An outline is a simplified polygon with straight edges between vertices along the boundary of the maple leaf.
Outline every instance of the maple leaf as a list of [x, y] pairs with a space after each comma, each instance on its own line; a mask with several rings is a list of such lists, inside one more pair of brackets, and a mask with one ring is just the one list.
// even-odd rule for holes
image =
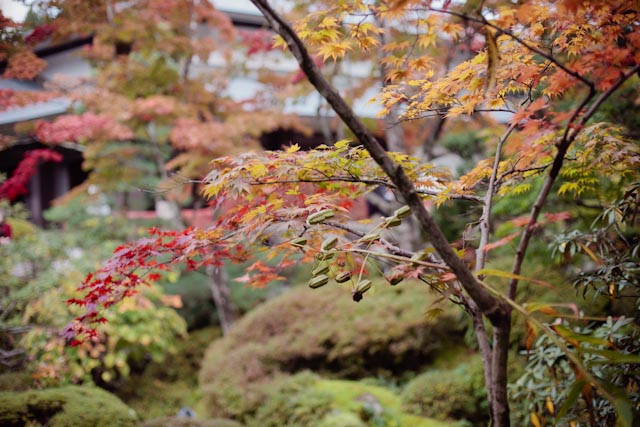
[[325, 61], [330, 58], [335, 61], [336, 60], [343, 58], [347, 51], [351, 50], [352, 48], [349, 42], [343, 41], [344, 42], [329, 43], [324, 45], [319, 49], [319, 53]]

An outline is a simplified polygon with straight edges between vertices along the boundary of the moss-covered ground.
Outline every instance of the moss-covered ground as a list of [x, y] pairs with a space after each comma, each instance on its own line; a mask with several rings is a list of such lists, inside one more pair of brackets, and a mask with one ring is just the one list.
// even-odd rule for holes
[[136, 427], [138, 422], [136, 413], [115, 396], [101, 389], [85, 386], [68, 386], [41, 390], [32, 390], [20, 392], [0, 392], [0, 426], [8, 427]]

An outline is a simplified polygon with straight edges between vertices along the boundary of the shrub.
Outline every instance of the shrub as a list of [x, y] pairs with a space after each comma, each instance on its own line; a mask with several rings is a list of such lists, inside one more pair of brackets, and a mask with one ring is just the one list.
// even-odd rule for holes
[[116, 397], [105, 391], [94, 387], [68, 386], [37, 391], [15, 392], [0, 392], [0, 425], [7, 427], [39, 426], [56, 427], [134, 427], [137, 423], [135, 412], [129, 408]]
[[419, 368], [429, 363], [439, 350], [462, 333], [451, 311], [429, 321], [424, 314], [431, 300], [424, 288], [412, 282], [394, 287], [380, 285], [359, 304], [353, 303], [347, 290], [336, 287], [313, 291], [307, 288], [297, 288], [260, 306], [238, 322], [227, 337], [212, 344], [206, 352], [200, 376], [204, 396], [210, 415], [237, 418], [254, 411], [263, 399], [263, 386], [279, 376], [299, 372], [307, 369], [341, 378], [361, 378], [369, 376], [388, 377]]
[[[66, 300], [79, 297], [78, 285], [96, 265], [106, 259], [117, 245], [117, 238], [125, 239], [124, 230], [133, 228], [133, 224], [124, 223], [118, 218], [90, 218], [76, 229], [62, 230], [38, 230], [12, 241], [10, 245], [0, 246], [0, 306], [9, 308], [0, 315], [0, 350], [24, 352], [24, 367], [36, 375], [40, 384], [55, 386], [72, 383], [91, 382], [108, 387], [117, 386], [122, 379], [127, 377], [131, 368], [146, 361], [148, 357], [158, 361], [174, 349], [175, 341], [185, 330], [184, 322], [173, 309], [164, 305], [164, 296], [157, 286], [148, 287], [134, 297], [103, 313], [109, 322], [102, 327], [97, 341], [85, 342], [76, 347], [69, 347], [67, 341], [59, 332], [79, 314], [78, 307], [67, 305]], [[104, 240], [94, 234], [92, 224], [101, 225], [100, 235]], [[10, 360], [16, 367], [21, 360]]]
[[329, 393], [314, 389], [313, 386], [319, 378], [309, 373], [304, 373], [295, 376], [282, 379], [269, 387], [268, 396], [260, 406], [256, 413], [247, 423], [251, 427], [278, 427], [285, 426], [308, 427], [316, 427], [318, 423], [331, 409], [332, 399]]
[[465, 419], [476, 425], [484, 425], [488, 420], [488, 406], [482, 364], [479, 357], [474, 357], [466, 363], [461, 364], [455, 368], [444, 370], [431, 370], [422, 374], [407, 384], [402, 394], [403, 405], [405, 409], [414, 414], [441, 419]]
[[422, 427], [445, 427], [442, 423], [422, 417], [412, 416], [402, 412], [399, 397], [388, 390], [378, 386], [369, 385], [358, 381], [321, 379], [313, 374], [303, 373], [276, 382], [269, 390], [269, 395], [253, 417], [246, 422], [249, 427], [277, 427], [284, 426], [307, 427], [399, 427], [403, 426]]

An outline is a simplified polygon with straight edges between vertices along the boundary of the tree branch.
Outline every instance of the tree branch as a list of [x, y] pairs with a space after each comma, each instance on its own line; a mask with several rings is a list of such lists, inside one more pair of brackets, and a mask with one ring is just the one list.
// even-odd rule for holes
[[328, 102], [336, 113], [349, 128], [375, 161], [390, 178], [417, 218], [422, 229], [445, 263], [450, 267], [465, 290], [476, 303], [483, 314], [489, 318], [491, 322], [500, 322], [509, 313], [504, 303], [489, 293], [480, 285], [472, 272], [458, 256], [449, 243], [440, 229], [424, 206], [413, 184], [402, 167], [398, 165], [389, 157], [380, 144], [330, 83], [324, 77], [302, 42], [293, 29], [277, 12], [272, 9], [267, 0], [250, 0], [259, 9], [273, 28], [284, 40], [312, 85]]
[[[404, 261], [408, 261], [416, 253], [401, 248], [393, 244], [387, 240], [381, 238], [380, 242], [389, 252], [393, 254], [408, 259]], [[324, 224], [328, 225], [337, 229], [340, 229], [354, 235], [358, 237], [364, 237], [367, 233], [362, 232], [346, 225], [345, 224], [333, 221], [324, 221]], [[439, 269], [444, 269], [444, 266], [440, 266]]]
[[[395, 190], [397, 190], [397, 188], [394, 184], [384, 180], [376, 179], [362, 179], [351, 177], [342, 176], [342, 177], [327, 177], [326, 178], [308, 179], [283, 179], [264, 181], [252, 181], [247, 184], [252, 185], [269, 185], [293, 183], [313, 183], [336, 182], [342, 182], [359, 183], [371, 185], [382, 186]], [[447, 197], [454, 200], [465, 200], [477, 203], [483, 203], [484, 199], [478, 196], [463, 194], [448, 194]], [[440, 195], [440, 192], [435, 190], [421, 189], [414, 189], [417, 194], [429, 196], [436, 196]], [[205, 181], [191, 180], [189, 182], [202, 184]]]
[[[538, 217], [564, 162], [566, 153], [584, 126], [606, 99], [610, 97], [622, 84], [640, 70], [640, 65], [636, 65], [621, 76], [617, 82], [599, 96], [582, 116], [577, 126], [573, 124], [583, 110], [593, 98], [595, 94], [594, 90], [590, 92], [573, 114], [568, 123], [561, 141], [557, 146], [558, 151], [554, 159], [548, 176], [533, 206], [528, 224], [523, 231], [517, 250], [512, 271], [513, 275], [519, 275], [524, 261], [524, 257]], [[518, 279], [511, 279], [509, 287], [509, 298], [514, 299], [516, 294]]]

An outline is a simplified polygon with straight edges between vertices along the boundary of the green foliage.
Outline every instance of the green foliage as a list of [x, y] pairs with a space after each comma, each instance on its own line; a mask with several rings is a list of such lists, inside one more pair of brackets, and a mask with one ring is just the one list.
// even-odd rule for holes
[[10, 372], [7, 372], [0, 374], [0, 391], [14, 391], [12, 392], [25, 391], [31, 389], [34, 385], [34, 379], [27, 372], [21, 371], [14, 371]]
[[474, 156], [481, 155], [484, 153], [484, 148], [483, 139], [479, 137], [479, 132], [475, 130], [457, 133], [448, 132], [440, 139], [439, 144], [448, 150], [459, 155], [466, 160], [472, 160]]
[[135, 412], [129, 408], [116, 397], [101, 389], [89, 387], [68, 386], [61, 388], [55, 388], [39, 391], [29, 391], [17, 393], [0, 392], [0, 425], [7, 427], [21, 427], [25, 426], [38, 427], [84, 427], [88, 426], [101, 427], [135, 427], [137, 423]]
[[442, 370], [429, 370], [408, 383], [402, 395], [404, 406], [409, 412], [425, 416], [434, 417], [440, 419], [464, 419], [478, 425], [488, 422], [488, 406], [482, 364], [479, 357], [475, 357], [470, 360], [452, 369]]
[[[576, 229], [566, 233], [559, 234], [550, 245], [555, 253], [561, 254], [567, 260], [577, 265], [577, 273], [573, 285], [585, 295], [591, 292], [594, 300], [600, 296], [611, 297], [610, 304], [618, 306], [614, 312], [606, 314], [621, 314], [634, 317], [634, 308], [640, 307], [640, 232], [640, 222], [637, 216], [639, 207], [640, 183], [635, 183], [628, 188], [620, 199], [614, 201], [598, 215], [589, 228], [585, 230]], [[621, 296], [628, 301], [625, 305], [616, 300]], [[585, 259], [592, 261], [594, 265], [586, 264]]]
[[596, 116], [599, 121], [606, 121], [623, 125], [626, 129], [626, 134], [633, 138], [637, 139], [640, 134], [640, 105], [637, 101], [637, 97], [640, 80], [636, 77], [632, 77], [615, 93], [603, 104]]
[[[37, 230], [12, 240], [11, 244], [0, 247], [0, 305], [2, 312], [0, 324], [6, 332], [2, 332], [3, 341], [18, 349], [24, 349], [30, 361], [29, 368], [42, 384], [63, 384], [68, 382], [91, 381], [106, 384], [128, 375], [131, 364], [140, 364], [147, 356], [159, 361], [172, 348], [174, 339], [185, 332], [184, 322], [174, 310], [164, 305], [162, 292], [156, 288], [150, 288], [105, 315], [110, 321], [97, 341], [87, 342], [78, 347], [69, 347], [60, 332], [77, 314], [77, 310], [68, 306], [65, 301], [78, 296], [77, 287], [88, 273], [108, 257], [120, 239], [139, 233], [137, 226], [116, 217], [94, 217], [81, 212], [69, 216], [70, 230]], [[12, 334], [11, 330], [27, 329], [18, 335]]]
[[121, 86], [118, 88], [119, 92], [133, 99], [140, 97], [147, 97], [153, 95], [170, 93], [177, 85], [180, 77], [177, 65], [170, 59], [164, 56], [158, 55], [133, 55], [125, 70], [117, 70], [121, 73], [122, 80], [119, 80]]
[[340, 377], [359, 378], [370, 376], [388, 377], [417, 369], [431, 361], [436, 353], [461, 334], [456, 318], [449, 312], [429, 321], [424, 314], [432, 300], [421, 285], [411, 282], [394, 287], [379, 282], [362, 302], [354, 305], [348, 290], [336, 287], [313, 291], [306, 288], [296, 288], [258, 307], [238, 322], [225, 338], [212, 344], [205, 355], [200, 376], [206, 406], [212, 416], [238, 417], [256, 410], [264, 398], [265, 391], [263, 386], [279, 375], [310, 369]]
[[322, 379], [310, 373], [303, 373], [276, 381], [269, 388], [269, 395], [254, 415], [247, 420], [248, 427], [277, 427], [281, 426], [312, 427], [439, 427], [445, 425], [437, 421], [404, 413], [401, 409], [399, 397], [387, 389], [355, 381]]
[[614, 425], [619, 413], [620, 407], [628, 405], [630, 415], [633, 410], [638, 417], [637, 409], [640, 402], [640, 385], [637, 374], [640, 363], [640, 331], [632, 320], [623, 317], [617, 320], [610, 318], [602, 324], [595, 324], [591, 327], [570, 327], [566, 321], [561, 325], [553, 325], [556, 332], [572, 344], [572, 350], [578, 354], [583, 363], [597, 379], [607, 386], [607, 391], [616, 397], [614, 401], [607, 400], [590, 384], [585, 383], [576, 373], [574, 368], [563, 350], [559, 348], [546, 336], [541, 336], [528, 353], [528, 359], [525, 371], [511, 387], [511, 393], [516, 403], [514, 412], [523, 421], [534, 413], [543, 426], [569, 426], [573, 423], [603, 427]]
[[[180, 295], [183, 306], [176, 311], [185, 319], [189, 330], [217, 324], [218, 320], [215, 304], [212, 299], [210, 278], [202, 271], [183, 271], [167, 274], [169, 279], [160, 283], [165, 293], [172, 295]], [[264, 288], [255, 288], [241, 284], [231, 284], [230, 289], [230, 300], [238, 315], [244, 314], [266, 300], [268, 296], [279, 292], [280, 288], [278, 284], [274, 283]], [[228, 278], [242, 277], [248, 264], [231, 264], [225, 265]]]
[[456, 202], [458, 203], [447, 202], [440, 206], [433, 213], [434, 220], [438, 223], [446, 237], [451, 241], [455, 241], [463, 232], [472, 218], [476, 216], [480, 209], [476, 204], [466, 201]]
[[544, 181], [539, 177], [533, 177], [527, 181], [529, 187], [519, 191], [511, 192], [507, 193], [496, 201], [492, 209], [492, 213], [497, 217], [507, 218], [511, 218], [522, 215], [525, 215], [528, 211], [538, 192]]
[[167, 276], [169, 280], [162, 281], [160, 285], [165, 293], [171, 295], [179, 295], [181, 300], [182, 306], [176, 310], [185, 321], [189, 330], [200, 328], [217, 323], [217, 318], [215, 306], [212, 299], [209, 278], [203, 273], [196, 271], [185, 271], [177, 274], [171, 273]]

